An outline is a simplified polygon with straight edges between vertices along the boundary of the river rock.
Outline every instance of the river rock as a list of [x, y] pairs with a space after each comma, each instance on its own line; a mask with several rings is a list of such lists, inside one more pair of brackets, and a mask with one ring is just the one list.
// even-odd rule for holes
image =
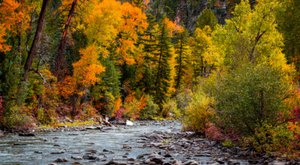
[[145, 153], [145, 154], [138, 155], [137, 158], [138, 159], [142, 159], [146, 156], [151, 155], [149, 153]]
[[87, 149], [86, 152], [95, 154], [96, 152], [97, 154], [97, 151], [93, 149]]
[[72, 165], [83, 165], [81, 163], [77, 162], [73, 162]]
[[108, 127], [104, 127], [100, 130], [103, 131], [116, 130], [118, 128], [114, 126], [110, 126]]
[[197, 161], [193, 160], [189, 160], [185, 162], [184, 161], [183, 165], [199, 165], [199, 163]]
[[71, 159], [77, 160], [81, 160], [84, 159], [80, 156], [71, 156]]
[[165, 154], [164, 157], [167, 158], [171, 158], [173, 157], [169, 154]]
[[127, 165], [127, 161], [125, 160], [116, 160], [112, 159], [112, 160], [105, 164], [106, 165]]
[[123, 147], [121, 148], [129, 150], [133, 148], [131, 147], [127, 144], [123, 144]]
[[104, 154], [105, 153], [114, 154], [114, 152], [106, 149], [103, 149]]
[[286, 163], [287, 162], [283, 162], [276, 160], [271, 163], [274, 165], [285, 165]]
[[240, 165], [240, 162], [238, 160], [230, 159], [229, 158], [228, 163], [230, 165]]
[[68, 162], [69, 161], [65, 158], [58, 158], [53, 162], [60, 163]]
[[172, 165], [182, 165], [182, 162], [178, 160], [174, 160], [172, 163], [171, 161]]
[[95, 126], [88, 126], [84, 128], [87, 130], [94, 130], [99, 129]]
[[134, 124], [132, 121], [128, 120], [126, 120], [126, 126], [133, 126]]
[[62, 150], [58, 151], [55, 151], [49, 153], [51, 154], [62, 154], [66, 152]]
[[38, 154], [42, 154], [44, 152], [38, 151], [34, 151], [34, 153]]
[[31, 133], [20, 133], [17, 135], [27, 137], [32, 137], [36, 135], [32, 133]]
[[[162, 157], [157, 157], [159, 156], [150, 158], [150, 162], [155, 162], [157, 164], [163, 164], [164, 162]], [[148, 161], [149, 163], [149, 160]]]
[[151, 134], [147, 137], [152, 140], [164, 140], [164, 137], [162, 135], [154, 133]]
[[101, 159], [95, 155], [90, 153], [85, 153], [87, 154], [83, 155], [83, 159], [87, 160], [91, 160], [98, 161]]

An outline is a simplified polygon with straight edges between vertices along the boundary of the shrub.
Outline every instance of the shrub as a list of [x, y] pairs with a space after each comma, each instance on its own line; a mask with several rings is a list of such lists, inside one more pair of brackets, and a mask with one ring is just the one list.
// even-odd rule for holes
[[4, 117], [2, 121], [3, 122], [2, 125], [6, 128], [10, 130], [16, 130], [18, 131], [22, 130], [26, 130], [30, 128], [34, 127], [34, 123], [32, 117], [29, 116], [23, 112], [28, 110], [23, 110], [27, 108], [23, 106], [19, 107], [20, 106], [14, 106], [9, 109], [9, 110], [5, 112]]
[[177, 93], [175, 98], [176, 98], [178, 110], [179, 108], [182, 112], [180, 113], [184, 113], [183, 112], [186, 108], [188, 105], [190, 101], [191, 103], [192, 98], [192, 96], [191, 98], [192, 92], [189, 90], [184, 90], [184, 91]]
[[261, 128], [263, 124], [272, 125], [276, 125], [280, 114], [287, 112], [288, 108], [285, 103], [284, 100], [289, 97], [290, 93], [289, 91], [290, 87], [289, 82], [285, 81], [282, 71], [266, 65], [250, 66], [246, 65], [220, 78], [217, 82], [216, 90], [215, 94], [217, 114], [222, 122], [221, 126], [228, 130], [232, 129], [233, 131], [242, 135], [253, 135], [256, 129]]
[[172, 99], [167, 100], [163, 105], [163, 108], [161, 113], [161, 117], [162, 116], [166, 118], [176, 119], [180, 118], [182, 114], [181, 115], [180, 109], [177, 108], [177, 104], [176, 100]]
[[232, 141], [228, 139], [227, 139], [222, 142], [222, 146], [227, 147], [233, 147], [233, 145], [234, 145]]
[[206, 126], [205, 131], [205, 135], [208, 139], [212, 140], [221, 141], [225, 139], [224, 135], [221, 130], [220, 128], [216, 127], [216, 125], [212, 123], [208, 123]]
[[256, 151], [261, 152], [265, 152], [269, 154], [269, 155], [278, 156], [283, 156], [283, 155], [290, 158], [296, 158], [300, 156], [299, 150], [300, 148], [299, 138], [300, 132], [300, 128], [298, 124], [297, 126], [297, 123], [288, 122], [290, 123], [286, 123], [275, 126], [264, 124], [261, 128], [257, 128], [254, 135], [252, 136], [244, 137], [242, 141], [243, 144], [254, 147]]
[[37, 118], [36, 118], [39, 123], [44, 124], [49, 124], [48, 121], [48, 119], [47, 119], [43, 108], [41, 108], [37, 110]]
[[156, 117], [159, 109], [159, 106], [158, 105], [154, 103], [153, 98], [150, 96], [146, 96], [147, 99], [145, 108], [141, 110], [140, 115], [140, 119], [145, 120], [149, 119], [152, 120]]
[[148, 99], [143, 96], [139, 97], [141, 98], [135, 98], [137, 97], [133, 94], [135, 93], [130, 93], [125, 99], [123, 115], [123, 117], [132, 119], [133, 120], [134, 120], [140, 117], [140, 111], [146, 107], [146, 100]]
[[212, 106], [214, 104], [214, 100], [213, 98], [208, 96], [200, 89], [195, 92], [194, 92], [192, 96], [192, 100], [186, 109], [184, 118], [183, 119], [183, 125], [185, 130], [189, 130], [197, 132], [204, 133], [207, 126], [211, 121], [215, 114], [215, 112]]
[[111, 92], [105, 92], [104, 98], [105, 102], [104, 110], [102, 110], [101, 114], [107, 115], [110, 116], [112, 115], [115, 109], [115, 103], [116, 99]]
[[83, 103], [81, 106], [81, 113], [79, 117], [80, 117], [80, 119], [85, 121], [98, 116], [98, 111], [89, 103]]

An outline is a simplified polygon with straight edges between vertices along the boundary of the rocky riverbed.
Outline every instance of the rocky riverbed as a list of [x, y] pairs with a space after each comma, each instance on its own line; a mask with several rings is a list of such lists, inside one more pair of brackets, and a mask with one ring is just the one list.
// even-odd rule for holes
[[32, 134], [11, 134], [0, 138], [0, 164], [8, 165], [15, 164], [34, 164], [41, 165], [54, 164], [77, 165], [82, 164], [93, 165], [100, 164], [114, 165], [127, 164], [178, 165], [182, 164], [186, 165], [207, 164], [294, 164], [298, 162], [285, 162], [279, 161], [273, 158], [264, 157], [263, 155], [258, 155], [254, 156], [246, 150], [242, 150], [238, 148], [225, 148], [213, 141], [209, 141], [202, 137], [189, 132], [181, 132], [181, 126], [178, 122], [170, 121], [148, 121], [146, 122], [136, 122], [134, 126], [114, 126], [110, 127], [102, 126], [93, 126], [73, 128], [61, 128], [53, 130], [47, 130]]

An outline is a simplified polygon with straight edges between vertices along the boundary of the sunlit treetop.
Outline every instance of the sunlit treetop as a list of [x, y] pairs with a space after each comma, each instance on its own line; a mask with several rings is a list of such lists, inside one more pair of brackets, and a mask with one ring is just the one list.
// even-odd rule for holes
[[136, 47], [136, 43], [138, 40], [139, 35], [143, 34], [147, 28], [148, 27], [147, 18], [146, 14], [141, 10], [141, 8], [135, 6], [129, 3], [124, 3], [121, 10], [122, 14], [122, 23], [120, 27], [117, 50], [116, 50], [119, 57], [119, 61], [117, 61], [121, 64], [125, 63], [130, 65], [135, 63], [136, 55], [135, 57], [135, 52], [137, 52], [138, 47]]
[[276, 18], [276, 12], [281, 8], [281, 2], [276, 0], [272, 1], [268, 0], [260, 0], [257, 4], [253, 10], [247, 0], [242, 0], [240, 4], [236, 5], [235, 9], [233, 13], [233, 18], [227, 20], [225, 26], [217, 26], [213, 33], [213, 37], [217, 45], [224, 54], [226, 58], [226, 64], [231, 67], [236, 67], [241, 64], [249, 62], [253, 64], [260, 64], [267, 63], [277, 67], [280, 67], [284, 69], [289, 69], [289, 65], [286, 65], [286, 60], [284, 55], [282, 52], [283, 42], [283, 38], [281, 34], [277, 29]]

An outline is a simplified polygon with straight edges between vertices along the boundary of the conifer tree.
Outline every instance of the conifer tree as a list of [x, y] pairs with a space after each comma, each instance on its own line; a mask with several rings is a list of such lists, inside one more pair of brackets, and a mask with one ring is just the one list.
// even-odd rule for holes
[[190, 63], [191, 50], [189, 45], [188, 44], [188, 39], [189, 35], [187, 31], [184, 31], [179, 33], [177, 38], [176, 53], [177, 54], [176, 61], [177, 63], [175, 68], [176, 68], [175, 86], [176, 90], [179, 90], [181, 87], [184, 81], [182, 80], [186, 77], [185, 76], [189, 74], [188, 71], [188, 70]]

